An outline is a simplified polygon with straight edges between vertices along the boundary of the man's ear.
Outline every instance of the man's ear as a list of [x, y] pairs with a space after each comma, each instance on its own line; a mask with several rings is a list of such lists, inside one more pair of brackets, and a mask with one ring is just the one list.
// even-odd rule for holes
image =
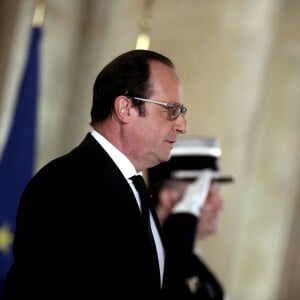
[[130, 116], [130, 108], [131, 104], [129, 99], [125, 96], [118, 96], [115, 100], [114, 104], [115, 112], [116, 115], [121, 122], [127, 123]]

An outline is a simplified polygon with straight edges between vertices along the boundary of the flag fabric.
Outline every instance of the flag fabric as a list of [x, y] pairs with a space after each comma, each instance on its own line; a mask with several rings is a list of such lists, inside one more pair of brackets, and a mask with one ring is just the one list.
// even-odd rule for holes
[[1, 296], [3, 281], [12, 263], [13, 258], [12, 251], [12, 242], [15, 229], [15, 218], [20, 197], [24, 188], [33, 175], [35, 166], [37, 114], [38, 100], [39, 60], [39, 47], [41, 36], [41, 27], [33, 27], [31, 32], [29, 50], [25, 64], [25, 68], [20, 84], [10, 128], [0, 159], [0, 296]]

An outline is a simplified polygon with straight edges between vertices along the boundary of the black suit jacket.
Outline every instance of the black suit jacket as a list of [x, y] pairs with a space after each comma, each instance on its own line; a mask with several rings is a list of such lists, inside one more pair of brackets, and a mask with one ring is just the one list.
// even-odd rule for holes
[[88, 299], [160, 299], [161, 295], [159, 267], [151, 249], [136, 200], [128, 183], [112, 160], [89, 133], [80, 145], [67, 154], [48, 163], [34, 176], [26, 188], [21, 198], [17, 214], [17, 222], [13, 248], [15, 260], [6, 280], [4, 290], [4, 299], [71, 299], [75, 298]]
[[163, 226], [167, 256], [170, 268], [167, 269], [168, 274], [166, 284], [165, 286], [168, 291], [168, 299], [179, 300], [224, 300], [224, 291], [221, 284], [215, 275], [199, 256], [195, 255], [193, 251], [198, 219], [193, 215], [186, 213], [179, 213], [177, 214], [172, 214], [165, 222]]

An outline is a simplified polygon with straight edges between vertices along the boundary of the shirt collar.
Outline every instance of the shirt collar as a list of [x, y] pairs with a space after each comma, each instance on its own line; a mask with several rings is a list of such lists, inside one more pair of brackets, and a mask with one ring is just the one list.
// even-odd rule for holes
[[[91, 130], [91, 134], [96, 140], [104, 149], [118, 167], [125, 178], [128, 179], [132, 176], [137, 174], [136, 170], [134, 166], [129, 159], [101, 134], [95, 130]], [[142, 175], [142, 171], [138, 174]]]

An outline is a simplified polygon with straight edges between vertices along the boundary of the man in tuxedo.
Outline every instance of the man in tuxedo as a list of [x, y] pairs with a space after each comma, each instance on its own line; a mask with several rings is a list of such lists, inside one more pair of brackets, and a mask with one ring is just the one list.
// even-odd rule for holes
[[[87, 299], [160, 299], [166, 277], [165, 251], [161, 235], [160, 226], [155, 211], [150, 207], [148, 213], [148, 221], [144, 221], [141, 214], [143, 196], [135, 187], [133, 179], [146, 169], [169, 159], [171, 150], [179, 135], [185, 133], [187, 129], [185, 116], [186, 109], [183, 105], [183, 90], [181, 82], [170, 59], [156, 52], [145, 50], [132, 50], [118, 56], [104, 67], [94, 82], [90, 124], [91, 128], [80, 144], [64, 155], [49, 162], [36, 173], [23, 192], [18, 208], [16, 231], [13, 244], [14, 252], [14, 261], [5, 281], [4, 292], [4, 299], [72, 299], [76, 298]], [[150, 231], [145, 228], [149, 225]]]
[[220, 184], [234, 182], [234, 177], [219, 175], [218, 159], [222, 153], [218, 141], [211, 137], [188, 136], [178, 140], [171, 152], [171, 159], [147, 170], [149, 185], [149, 194], [154, 204], [160, 221], [163, 226], [163, 230], [166, 246], [168, 259], [172, 261], [171, 268], [172, 284], [176, 283], [174, 289], [170, 289], [173, 299], [198, 300], [223, 300], [227, 298], [223, 287], [218, 278], [202, 258], [195, 246], [196, 240], [205, 238], [217, 232], [219, 215], [223, 207], [223, 200], [220, 194]]

